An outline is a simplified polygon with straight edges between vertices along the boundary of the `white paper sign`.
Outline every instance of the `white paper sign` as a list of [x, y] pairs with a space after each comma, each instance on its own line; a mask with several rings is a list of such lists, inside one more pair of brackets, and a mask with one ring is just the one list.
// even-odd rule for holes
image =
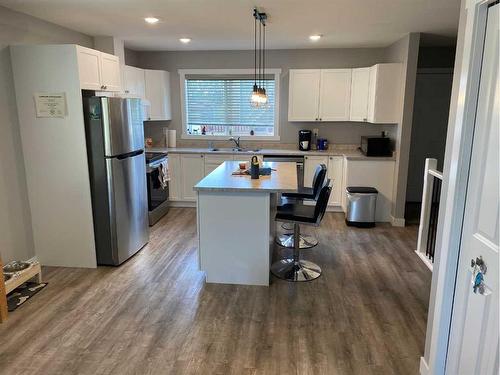
[[64, 118], [67, 114], [66, 98], [65, 93], [34, 93], [35, 102], [36, 116], [40, 118]]

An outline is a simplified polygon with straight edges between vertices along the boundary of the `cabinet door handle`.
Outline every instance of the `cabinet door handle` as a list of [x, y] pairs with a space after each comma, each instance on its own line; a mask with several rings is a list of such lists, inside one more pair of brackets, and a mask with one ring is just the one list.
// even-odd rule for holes
[[367, 118], [362, 119], [366, 122], [367, 120]]
[[205, 157], [203, 156], [205, 155], [200, 155], [201, 158]]
[[306, 157], [305, 155], [305, 159], [308, 159], [307, 155]]

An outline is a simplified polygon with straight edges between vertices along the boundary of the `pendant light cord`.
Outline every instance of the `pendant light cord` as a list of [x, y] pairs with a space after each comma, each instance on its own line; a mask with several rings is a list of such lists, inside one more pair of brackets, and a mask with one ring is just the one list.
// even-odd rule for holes
[[262, 24], [260, 20], [259, 21], [259, 89], [261, 86], [262, 82], [261, 71], [262, 65], [261, 61], [262, 57]]
[[262, 85], [264, 88], [265, 76], [265, 62], [266, 44], [266, 40], [265, 38], [266, 34], [266, 30], [265, 28], [266, 26], [264, 22], [263, 27], [263, 71], [262, 76], [263, 82], [262, 80]]
[[257, 20], [255, 17], [254, 22], [254, 86], [258, 85], [257, 84]]

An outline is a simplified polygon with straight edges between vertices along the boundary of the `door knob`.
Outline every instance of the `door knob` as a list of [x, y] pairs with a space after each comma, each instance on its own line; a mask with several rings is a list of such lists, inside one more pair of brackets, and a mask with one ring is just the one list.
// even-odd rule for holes
[[471, 264], [473, 275], [473, 292], [477, 294], [478, 293], [482, 295], [485, 294], [486, 288], [484, 282], [484, 276], [487, 271], [487, 267], [481, 255], [475, 259], [471, 259]]

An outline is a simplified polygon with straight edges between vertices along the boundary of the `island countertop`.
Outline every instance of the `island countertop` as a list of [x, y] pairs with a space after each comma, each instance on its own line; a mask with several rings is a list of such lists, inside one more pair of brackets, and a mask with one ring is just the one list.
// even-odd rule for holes
[[273, 169], [270, 176], [262, 176], [258, 179], [253, 179], [248, 175], [233, 175], [231, 174], [239, 168], [239, 161], [226, 161], [218, 167], [194, 186], [194, 190], [199, 191], [216, 191], [239, 192], [285, 193], [296, 192], [298, 188], [297, 181], [297, 172], [296, 163], [292, 162], [282, 162], [278, 163], [272, 162], [264, 162], [262, 167], [269, 167]]

